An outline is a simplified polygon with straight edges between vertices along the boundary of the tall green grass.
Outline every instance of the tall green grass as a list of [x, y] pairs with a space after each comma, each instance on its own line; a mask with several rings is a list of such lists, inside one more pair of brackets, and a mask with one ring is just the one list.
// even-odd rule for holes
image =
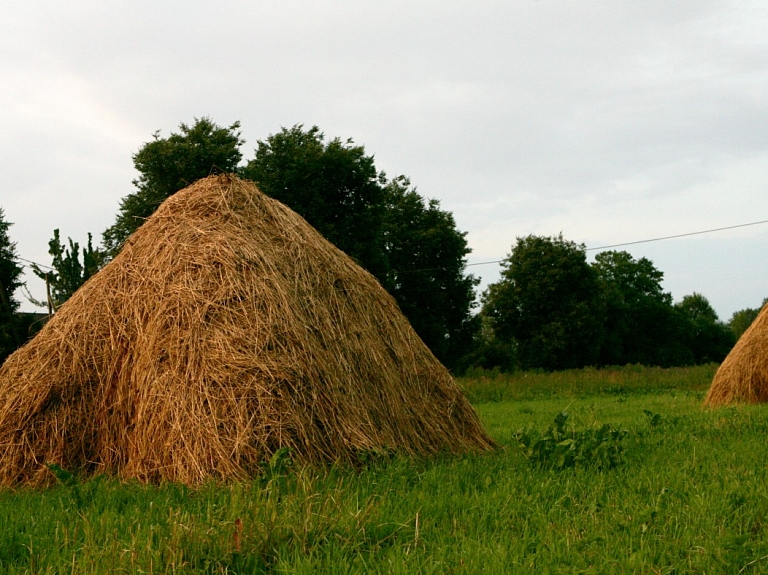
[[[195, 490], [172, 484], [149, 486], [106, 479], [63, 485], [49, 490], [0, 491], [0, 573], [741, 573], [768, 573], [768, 408], [749, 406], [711, 411], [702, 409], [700, 384], [661, 391], [605, 392], [574, 393], [572, 381], [564, 381], [562, 391], [519, 400], [482, 403], [476, 406], [488, 429], [506, 447], [484, 456], [440, 456], [427, 461], [375, 458], [363, 469], [294, 467], [286, 456], [275, 457], [261, 478], [249, 483], [205, 486]], [[607, 423], [625, 431], [622, 463], [609, 469], [584, 463], [560, 470], [529, 463], [518, 448], [513, 437], [518, 429], [543, 430], [565, 408], [575, 429], [588, 429]], [[691, 383], [701, 375], [679, 376]], [[657, 381], [675, 379], [662, 374]]]
[[463, 390], [472, 403], [482, 403], [552, 397], [578, 397], [600, 394], [654, 393], [673, 390], [700, 392], [707, 390], [717, 369], [717, 363], [698, 366], [679, 368], [664, 368], [635, 365], [597, 369], [593, 368], [555, 372], [516, 372], [508, 374], [493, 370], [474, 369], [458, 380]]

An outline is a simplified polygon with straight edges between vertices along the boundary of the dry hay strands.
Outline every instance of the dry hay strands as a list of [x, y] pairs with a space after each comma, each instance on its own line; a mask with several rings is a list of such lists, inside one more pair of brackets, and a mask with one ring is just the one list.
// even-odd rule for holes
[[253, 183], [225, 175], [206, 178], [170, 197], [129, 240], [119, 255], [79, 290], [32, 341], [12, 355], [0, 369], [0, 484], [41, 484], [51, 479], [46, 462], [87, 474], [105, 473], [147, 481], [177, 481], [189, 484], [252, 477], [279, 448], [287, 447], [299, 463], [354, 462], [365, 452], [380, 451], [426, 456], [440, 452], [482, 452], [496, 447], [448, 372], [428, 350], [380, 284], [287, 207], [261, 193]]
[[758, 316], [741, 337], [718, 369], [704, 401], [705, 405], [713, 407], [735, 403], [761, 403], [768, 402], [768, 306], [764, 306]]

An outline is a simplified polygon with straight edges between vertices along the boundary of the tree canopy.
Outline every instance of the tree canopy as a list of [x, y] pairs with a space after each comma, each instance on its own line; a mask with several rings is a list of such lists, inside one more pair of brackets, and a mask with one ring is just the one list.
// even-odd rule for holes
[[605, 308], [604, 334], [600, 352], [600, 365], [621, 365], [639, 363], [650, 365], [667, 365], [691, 363], [692, 359], [686, 347], [680, 345], [684, 334], [684, 325], [672, 307], [672, 295], [662, 290], [663, 272], [657, 269], [651, 261], [646, 258], [634, 259], [627, 251], [606, 251], [597, 255], [592, 265], [598, 276]]
[[381, 238], [385, 208], [384, 175], [378, 173], [372, 156], [366, 155], [364, 147], [355, 145], [353, 140], [336, 138], [326, 142], [324, 135], [316, 125], [306, 131], [301, 124], [286, 128], [258, 143], [254, 158], [241, 170], [241, 174], [257, 183], [262, 191], [285, 204], [301, 215], [326, 238], [374, 274], [384, 274], [387, 265]]
[[721, 362], [733, 346], [736, 340], [734, 333], [727, 325], [720, 321], [716, 312], [705, 296], [695, 292], [686, 296], [674, 306], [688, 321], [688, 342], [696, 363]]
[[392, 180], [385, 188], [385, 213], [383, 229], [384, 249], [389, 269], [384, 285], [394, 297], [416, 331], [439, 359], [451, 367], [470, 349], [476, 324], [470, 314], [475, 298], [474, 289], [478, 280], [465, 273], [466, 257], [470, 252], [465, 233], [458, 230], [452, 214], [441, 209], [438, 200], [425, 200], [404, 176]]
[[103, 245], [110, 258], [116, 255], [123, 243], [164, 200], [195, 181], [214, 173], [235, 172], [242, 157], [239, 148], [243, 142], [240, 137], [238, 121], [227, 127], [220, 127], [205, 117], [197, 120], [190, 126], [181, 122], [178, 133], [173, 133], [167, 138], [161, 138], [158, 130], [153, 136], [153, 140], [145, 144], [133, 157], [134, 165], [140, 175], [133, 183], [137, 190], [122, 199], [115, 223], [103, 232]]
[[[625, 251], [608, 251], [598, 254], [592, 264], [586, 264], [585, 246], [566, 241], [560, 236], [554, 237], [530, 236], [518, 239], [510, 256], [504, 260], [501, 280], [489, 286], [483, 296], [483, 313], [490, 321], [491, 333], [484, 336], [488, 351], [513, 349], [516, 367], [528, 368], [560, 369], [593, 365], [622, 365], [638, 363], [665, 367], [721, 361], [732, 347], [734, 340], [731, 330], [719, 320], [713, 308], [701, 294], [693, 293], [673, 306], [672, 295], [662, 290], [663, 273], [646, 258], [635, 259]], [[500, 356], [508, 365], [509, 352]]]
[[515, 343], [519, 365], [524, 368], [565, 369], [593, 365], [598, 361], [602, 329], [603, 312], [597, 273], [586, 261], [585, 247], [563, 239], [562, 235], [551, 237], [530, 235], [518, 239], [510, 255], [502, 262], [502, 280], [489, 286], [483, 296], [483, 312], [491, 319], [496, 338]]
[[744, 332], [748, 329], [759, 314], [762, 308], [768, 302], [768, 298], [764, 299], [761, 307], [755, 308], [747, 308], [734, 312], [728, 324], [732, 331], [736, 340], [738, 340]]

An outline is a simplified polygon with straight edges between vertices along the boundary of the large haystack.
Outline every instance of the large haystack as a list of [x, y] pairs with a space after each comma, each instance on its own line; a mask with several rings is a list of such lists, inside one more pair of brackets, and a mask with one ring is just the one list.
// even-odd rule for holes
[[148, 481], [170, 480], [193, 484], [208, 479], [242, 479], [252, 476], [277, 448], [288, 447], [296, 460], [307, 462], [353, 462], [363, 453], [382, 449], [416, 455], [487, 450], [494, 446], [447, 370], [433, 356], [377, 281], [287, 207], [265, 196], [251, 183], [225, 175], [204, 179], [168, 199], [129, 240], [122, 253], [78, 291], [31, 342], [11, 356], [0, 370], [0, 484], [44, 483], [50, 475], [45, 464], [54, 463], [89, 474], [106, 473]]
[[718, 369], [705, 399], [705, 405], [718, 406], [737, 402], [748, 403], [759, 403], [768, 402], [768, 304], [761, 311], [750, 327], [746, 330]]

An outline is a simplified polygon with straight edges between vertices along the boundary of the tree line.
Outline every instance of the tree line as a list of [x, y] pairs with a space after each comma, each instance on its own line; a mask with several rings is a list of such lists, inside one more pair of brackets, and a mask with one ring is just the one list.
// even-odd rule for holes
[[[707, 299], [701, 293], [693, 293], [674, 304], [671, 294], [662, 290], [663, 273], [647, 258], [634, 259], [627, 251], [605, 251], [597, 255], [593, 263], [588, 263], [584, 245], [565, 240], [562, 236], [546, 237], [532, 235], [517, 239], [510, 255], [502, 262], [502, 280], [489, 286], [482, 296], [481, 316], [486, 322], [486, 335], [474, 353], [473, 363], [485, 366], [520, 367], [526, 369], [538, 368], [555, 370], [594, 366], [640, 364], [667, 367], [722, 361], [734, 344], [738, 336], [734, 319], [729, 325], [721, 321]], [[733, 318], [741, 318], [745, 312], [737, 312]]]
[[[634, 260], [627, 252], [603, 252], [589, 265], [585, 247], [558, 237], [520, 237], [502, 264], [502, 279], [481, 293], [479, 309], [475, 290], [479, 280], [465, 270], [470, 249], [452, 214], [442, 208], [437, 200], [424, 198], [405, 175], [389, 178], [375, 167], [374, 157], [351, 139], [327, 138], [317, 127], [292, 126], [258, 141], [253, 158], [243, 163], [240, 123], [222, 127], [203, 117], [164, 138], [158, 132], [132, 156], [139, 177], [133, 181], [135, 190], [122, 199], [114, 223], [103, 232], [101, 245], [94, 248], [91, 232], [83, 249], [69, 238], [64, 243], [57, 228], [49, 244], [50, 270], [33, 264], [32, 271], [47, 281], [50, 291], [46, 301], [29, 300], [54, 309], [64, 303], [78, 287], [118, 254], [124, 242], [166, 198], [197, 180], [213, 173], [234, 173], [256, 182], [263, 192], [291, 207], [327, 238], [375, 276], [390, 293], [422, 339], [445, 365], [458, 372], [474, 366], [505, 369], [562, 369], [592, 365], [621, 365], [629, 363], [668, 366], [721, 360], [759, 310], [741, 310], [728, 325], [720, 321], [704, 295], [694, 293], [673, 305], [671, 295], [661, 290], [662, 273], [647, 259]], [[0, 208], [0, 361], [24, 340], [15, 293], [20, 286], [21, 267]]]

